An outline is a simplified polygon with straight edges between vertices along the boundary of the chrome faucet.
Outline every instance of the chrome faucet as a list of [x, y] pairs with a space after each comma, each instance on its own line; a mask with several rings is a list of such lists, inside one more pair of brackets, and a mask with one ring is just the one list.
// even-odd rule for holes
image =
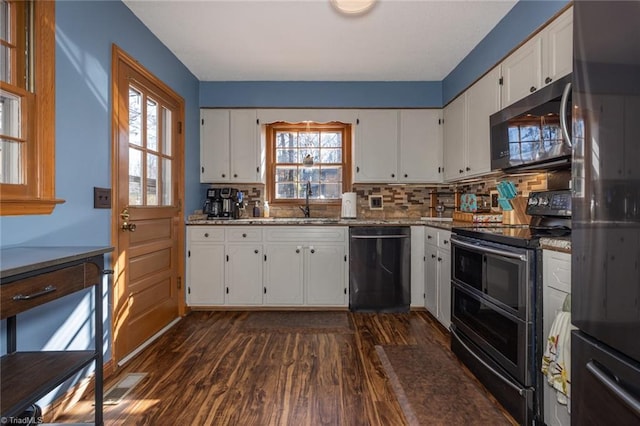
[[310, 181], [307, 181], [305, 191], [305, 206], [299, 206], [303, 213], [305, 218], [309, 218], [310, 216], [309, 196], [312, 194]]

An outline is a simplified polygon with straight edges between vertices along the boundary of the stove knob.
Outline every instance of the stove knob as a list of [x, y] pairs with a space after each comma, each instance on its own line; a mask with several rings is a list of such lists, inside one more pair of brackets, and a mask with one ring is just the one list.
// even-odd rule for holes
[[547, 206], [549, 204], [549, 200], [548, 197], [540, 197], [539, 200], [539, 205], [543, 206]]
[[528, 201], [528, 205], [532, 206], [536, 206], [538, 203], [538, 199], [535, 197], [530, 197]]

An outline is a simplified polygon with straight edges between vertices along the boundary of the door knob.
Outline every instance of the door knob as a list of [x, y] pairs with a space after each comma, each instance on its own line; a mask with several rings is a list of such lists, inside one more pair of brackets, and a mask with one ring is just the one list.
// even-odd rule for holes
[[121, 224], [121, 229], [125, 231], [135, 232], [136, 228], [136, 224], [127, 222], [123, 222], [122, 226]]
[[130, 216], [127, 208], [124, 208], [120, 215], [123, 222], [121, 226], [121, 229], [125, 231], [135, 232], [136, 228], [136, 225], [128, 222]]

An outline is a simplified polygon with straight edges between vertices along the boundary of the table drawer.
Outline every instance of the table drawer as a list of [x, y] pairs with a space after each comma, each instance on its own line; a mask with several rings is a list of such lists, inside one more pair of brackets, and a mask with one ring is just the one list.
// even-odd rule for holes
[[96, 266], [87, 270], [87, 279], [91, 280], [88, 285], [85, 276], [85, 264], [79, 264], [50, 272], [16, 281], [9, 284], [2, 285], [0, 289], [0, 301], [2, 308], [0, 316], [1, 320], [19, 313], [80, 290], [95, 283], [95, 279], [100, 275]]

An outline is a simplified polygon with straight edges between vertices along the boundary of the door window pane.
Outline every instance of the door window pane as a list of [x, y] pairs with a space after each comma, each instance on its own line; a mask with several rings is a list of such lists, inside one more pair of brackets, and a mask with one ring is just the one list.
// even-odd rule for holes
[[158, 195], [158, 156], [148, 153], [147, 154], [147, 162], [146, 185], [146, 205], [158, 205], [159, 198]]
[[161, 188], [162, 196], [162, 205], [169, 206], [173, 204], [172, 190], [173, 186], [172, 179], [172, 159], [162, 158], [162, 184]]
[[129, 148], [129, 205], [143, 205], [142, 186], [142, 153], [140, 150], [133, 148]]
[[163, 125], [162, 140], [162, 153], [168, 156], [172, 156], [172, 112], [164, 107], [162, 107], [162, 121]]
[[147, 115], [146, 144], [147, 148], [154, 151], [158, 151], [158, 141], [157, 137], [158, 131], [158, 104], [152, 99], [147, 99], [147, 110], [146, 108]]
[[133, 145], [142, 146], [142, 94], [138, 91], [130, 87], [129, 92], [129, 143]]

